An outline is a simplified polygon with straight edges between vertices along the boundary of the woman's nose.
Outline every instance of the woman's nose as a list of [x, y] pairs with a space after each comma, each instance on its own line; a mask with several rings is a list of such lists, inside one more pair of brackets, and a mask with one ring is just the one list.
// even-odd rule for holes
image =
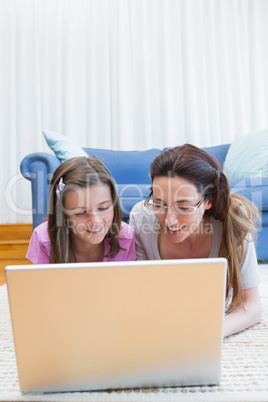
[[166, 214], [165, 223], [167, 226], [171, 226], [177, 223], [178, 221], [177, 215], [174, 212], [172, 208], [168, 208]]

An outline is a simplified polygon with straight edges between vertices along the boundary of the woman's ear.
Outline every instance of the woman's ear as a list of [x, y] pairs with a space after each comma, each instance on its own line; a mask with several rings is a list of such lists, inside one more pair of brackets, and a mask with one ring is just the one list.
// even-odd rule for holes
[[207, 210], [211, 209], [212, 205], [212, 201], [210, 196], [209, 198], [205, 200], [204, 204], [205, 210]]

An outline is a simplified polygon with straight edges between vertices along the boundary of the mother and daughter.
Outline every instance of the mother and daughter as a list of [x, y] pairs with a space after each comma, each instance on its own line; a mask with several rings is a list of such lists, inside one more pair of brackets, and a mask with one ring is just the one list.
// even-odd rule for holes
[[226, 313], [223, 332], [225, 337], [245, 329], [257, 323], [261, 316], [261, 306], [258, 291], [259, 282], [257, 260], [254, 244], [255, 222], [258, 212], [255, 206], [244, 197], [231, 193], [228, 181], [215, 160], [202, 150], [190, 144], [186, 144], [163, 152], [151, 162], [150, 173], [152, 184], [151, 193], [147, 199], [135, 205], [130, 214], [130, 226], [122, 221], [120, 205], [113, 180], [110, 173], [100, 160], [95, 157], [83, 157], [73, 158], [63, 163], [55, 170], [50, 187], [48, 220], [40, 225], [34, 231], [30, 242], [27, 258], [36, 264], [46, 263], [111, 261], [202, 258], [225, 257], [228, 263], [226, 294]]

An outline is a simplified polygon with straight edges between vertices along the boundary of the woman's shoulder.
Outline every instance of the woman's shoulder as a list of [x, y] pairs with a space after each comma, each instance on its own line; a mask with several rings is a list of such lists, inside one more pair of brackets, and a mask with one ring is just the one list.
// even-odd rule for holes
[[130, 213], [130, 224], [132, 224], [134, 219], [136, 225], [147, 223], [152, 224], [157, 220], [153, 212], [149, 211], [144, 205], [144, 201], [140, 201], [142, 202], [137, 203], [132, 209]]
[[130, 216], [135, 216], [143, 212], [145, 208], [144, 205], [144, 201], [139, 201], [141, 202], [136, 203], [133, 207], [130, 213]]
[[213, 233], [216, 229], [216, 231], [220, 231], [221, 233], [222, 229], [222, 222], [220, 220], [216, 219], [215, 218], [211, 216], [209, 219], [209, 221], [213, 228]]

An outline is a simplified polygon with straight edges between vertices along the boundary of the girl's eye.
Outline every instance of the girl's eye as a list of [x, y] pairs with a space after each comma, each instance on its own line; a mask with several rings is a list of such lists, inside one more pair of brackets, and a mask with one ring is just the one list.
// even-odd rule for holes
[[103, 213], [107, 211], [112, 209], [112, 205], [110, 205], [103, 207], [99, 207], [98, 210], [100, 213]]
[[84, 215], [86, 212], [87, 211], [82, 211], [77, 213], [74, 215], [79, 216]]

